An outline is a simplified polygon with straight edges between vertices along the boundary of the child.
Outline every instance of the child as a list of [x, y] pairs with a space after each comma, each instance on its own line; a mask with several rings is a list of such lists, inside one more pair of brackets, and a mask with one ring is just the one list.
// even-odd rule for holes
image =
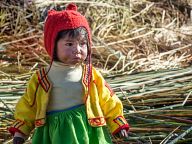
[[9, 130], [14, 136], [14, 144], [20, 144], [24, 143], [24, 139], [29, 135], [31, 131], [35, 128], [34, 134], [32, 139], [32, 143], [37, 144], [111, 144], [112, 142], [110, 136], [105, 127], [106, 123], [113, 135], [119, 135], [123, 137], [127, 137], [127, 132], [130, 127], [123, 116], [123, 108], [121, 102], [100, 74], [91, 64], [91, 32], [86, 18], [79, 13], [75, 4], [69, 4], [65, 10], [61, 11], [57, 11], [53, 10], [49, 11], [44, 28], [44, 40], [46, 50], [52, 59], [49, 68], [42, 68], [34, 73], [29, 81], [25, 94], [23, 96], [16, 105], [15, 116], [15, 121]]

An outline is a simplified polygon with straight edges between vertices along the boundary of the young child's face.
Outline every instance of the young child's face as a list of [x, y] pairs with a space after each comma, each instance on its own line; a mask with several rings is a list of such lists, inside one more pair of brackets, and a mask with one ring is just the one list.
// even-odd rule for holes
[[87, 40], [83, 37], [80, 34], [79, 36], [74, 38], [68, 36], [68, 35], [63, 38], [59, 39], [57, 43], [57, 56], [60, 61], [66, 64], [70, 65], [74, 65], [82, 63], [86, 58], [87, 56], [88, 51], [87, 48]]

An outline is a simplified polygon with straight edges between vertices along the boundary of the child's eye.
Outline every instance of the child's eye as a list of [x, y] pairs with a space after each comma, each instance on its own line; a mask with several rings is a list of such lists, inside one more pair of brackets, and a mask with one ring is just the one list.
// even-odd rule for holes
[[67, 43], [64, 45], [68, 46], [72, 46], [74, 44], [72, 43]]
[[86, 45], [86, 42], [81, 42], [80, 45], [82, 46]]

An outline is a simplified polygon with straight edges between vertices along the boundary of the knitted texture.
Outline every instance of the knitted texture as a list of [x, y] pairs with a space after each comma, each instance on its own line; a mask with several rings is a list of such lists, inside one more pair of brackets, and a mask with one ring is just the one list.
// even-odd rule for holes
[[47, 20], [46, 18], [44, 29], [44, 40], [45, 48], [50, 57], [53, 59], [53, 54], [54, 50], [55, 40], [57, 36], [58, 32], [65, 30], [74, 29], [81, 27], [84, 27], [87, 31], [88, 32], [89, 54], [91, 53], [91, 35], [90, 28], [86, 19], [86, 18], [77, 11], [77, 6], [74, 4], [69, 4], [66, 9], [67, 10], [60, 11], [50, 10], [48, 13]]

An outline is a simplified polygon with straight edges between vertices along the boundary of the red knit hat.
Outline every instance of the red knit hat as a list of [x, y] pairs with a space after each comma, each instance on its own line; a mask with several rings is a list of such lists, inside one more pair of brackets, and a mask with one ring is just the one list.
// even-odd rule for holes
[[54, 50], [55, 40], [57, 36], [58, 32], [62, 31], [63, 30], [75, 29], [80, 27], [84, 27], [87, 31], [88, 32], [88, 36], [89, 50], [88, 51], [90, 56], [91, 48], [91, 35], [90, 28], [87, 21], [85, 17], [78, 12], [77, 11], [77, 6], [74, 4], [72, 3], [67, 6], [66, 10], [60, 11], [50, 10], [48, 13], [47, 20], [46, 18], [44, 29], [44, 40], [45, 48], [50, 57], [53, 59], [53, 54]]

